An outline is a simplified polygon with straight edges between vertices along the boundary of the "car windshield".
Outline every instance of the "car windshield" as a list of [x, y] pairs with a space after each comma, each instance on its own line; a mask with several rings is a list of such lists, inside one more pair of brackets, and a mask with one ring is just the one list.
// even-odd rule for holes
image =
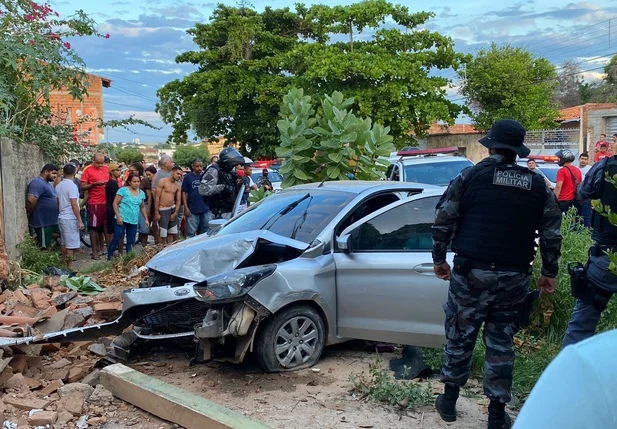
[[293, 238], [310, 244], [345, 206], [356, 196], [351, 193], [326, 190], [294, 190], [271, 195], [253, 206], [232, 222], [223, 227], [217, 234], [231, 234], [264, 229], [287, 238]]
[[556, 179], [557, 173], [559, 169], [557, 168], [542, 168], [542, 166], [538, 166], [538, 167], [551, 183], [556, 183]]
[[423, 164], [413, 164], [404, 166], [404, 180], [407, 182], [413, 182], [422, 183], [440, 186], [446, 186], [464, 169], [474, 165], [471, 161], [465, 159], [460, 161], [440, 162], [434, 162]]
[[269, 170], [268, 175], [269, 178], [271, 182], [282, 182], [283, 178], [277, 171], [273, 170]]

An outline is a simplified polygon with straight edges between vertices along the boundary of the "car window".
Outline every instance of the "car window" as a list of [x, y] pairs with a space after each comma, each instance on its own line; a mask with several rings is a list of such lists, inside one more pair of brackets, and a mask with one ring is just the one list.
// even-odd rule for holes
[[[293, 238], [310, 244], [343, 208], [354, 198], [355, 194], [346, 192], [310, 190], [310, 191], [297, 190], [297, 191], [277, 193], [269, 196], [265, 199], [254, 205], [237, 218], [223, 227], [217, 234], [230, 234], [256, 230], [268, 230], [276, 234], [289, 238]], [[279, 215], [286, 207], [302, 199], [299, 203], [285, 214]]]
[[411, 182], [423, 183], [441, 186], [446, 186], [464, 169], [474, 165], [468, 159], [458, 161], [442, 162], [438, 161], [424, 164], [413, 164], [404, 166], [405, 182]]
[[542, 171], [549, 181], [555, 183], [556, 181], [557, 176], [558, 168], [545, 168], [537, 167]]
[[275, 170], [269, 170], [268, 176], [271, 182], [282, 182], [283, 179], [279, 172], [278, 172]]
[[432, 247], [432, 227], [434, 220], [435, 207], [440, 197], [428, 197], [408, 202], [398, 206], [362, 224], [351, 233], [353, 251], [430, 251]]
[[376, 211], [399, 200], [399, 197], [393, 193], [385, 193], [367, 199], [361, 202], [339, 225], [336, 230], [335, 234], [339, 235], [348, 227], [354, 223]]

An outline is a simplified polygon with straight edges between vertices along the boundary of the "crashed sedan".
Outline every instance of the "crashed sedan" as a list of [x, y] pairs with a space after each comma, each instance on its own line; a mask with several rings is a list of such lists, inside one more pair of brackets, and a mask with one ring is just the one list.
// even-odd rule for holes
[[214, 359], [241, 362], [250, 350], [265, 372], [277, 372], [313, 366], [318, 360], [325, 346], [355, 339], [434, 347], [445, 344], [443, 304], [447, 297], [447, 282], [438, 280], [433, 272], [431, 230], [435, 207], [444, 190], [440, 187], [410, 183], [342, 181], [296, 186], [270, 196], [230, 220], [215, 235], [201, 235], [168, 247], [148, 262], [149, 277], [140, 288], [123, 292], [123, 314], [114, 322], [20, 339], [0, 339], [0, 345], [30, 342], [60, 342], [85, 340], [122, 332], [127, 326], [133, 329], [116, 338], [112, 344], [117, 357], [128, 357], [133, 343], [143, 340], [193, 338], [196, 343], [196, 362]]
[[268, 373], [310, 366], [317, 362], [325, 346], [351, 339], [359, 339], [437, 347], [445, 342], [442, 305], [446, 300], [448, 283], [438, 280], [433, 274], [431, 229], [435, 206], [444, 189], [426, 185], [351, 181], [297, 186], [267, 198], [227, 223], [215, 236], [200, 236], [174, 245], [155, 256], [148, 264], [151, 286], [182, 286], [172, 292], [190, 295], [192, 302], [207, 306], [206, 314], [195, 327], [194, 334], [198, 345], [198, 361], [219, 357], [241, 361], [251, 346], [261, 367]]

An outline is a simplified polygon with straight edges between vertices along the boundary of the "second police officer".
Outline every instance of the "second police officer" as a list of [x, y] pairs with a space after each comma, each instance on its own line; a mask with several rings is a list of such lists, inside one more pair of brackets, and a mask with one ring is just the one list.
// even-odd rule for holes
[[[447, 303], [443, 306], [446, 314], [445, 327], [447, 342], [440, 380], [445, 384], [445, 392], [437, 398], [436, 408], [444, 421], [456, 421], [456, 403], [460, 391], [470, 376], [472, 357], [478, 334], [484, 323], [484, 342], [486, 346], [484, 393], [490, 399], [488, 429], [511, 428], [511, 419], [505, 411], [505, 404], [510, 401], [514, 361], [513, 336], [521, 324], [521, 316], [529, 306], [531, 296], [529, 289], [531, 266], [536, 250], [535, 240], [539, 231], [542, 269], [538, 287], [541, 293], [554, 293], [562, 238], [560, 232], [562, 215], [555, 195], [547, 186], [542, 177], [516, 164], [516, 157], [525, 158], [531, 152], [523, 143], [526, 129], [514, 120], [504, 119], [497, 122], [480, 143], [489, 149], [490, 156], [474, 166], [463, 170], [451, 183], [437, 205], [435, 222], [433, 226], [433, 257], [435, 274], [441, 279], [450, 281]], [[455, 254], [453, 270], [446, 261], [446, 251], [451, 242]]]
[[[617, 276], [610, 271], [609, 266], [610, 262], [607, 254], [609, 250], [617, 253], [617, 227], [611, 224], [606, 217], [599, 215], [597, 211], [593, 209], [591, 221], [593, 244], [589, 252], [589, 258], [581, 278], [582, 284], [573, 292], [577, 299], [564, 339], [563, 347], [573, 344], [593, 336], [601, 316], [613, 294], [617, 292]], [[604, 206], [608, 206], [613, 210], [617, 210], [617, 190], [614, 185], [606, 180], [606, 175], [613, 178], [617, 173], [617, 158], [614, 154], [617, 149], [617, 144], [613, 144], [613, 154], [598, 161], [585, 176], [583, 183], [577, 189], [577, 198], [579, 203], [583, 204], [592, 199], [599, 199]]]

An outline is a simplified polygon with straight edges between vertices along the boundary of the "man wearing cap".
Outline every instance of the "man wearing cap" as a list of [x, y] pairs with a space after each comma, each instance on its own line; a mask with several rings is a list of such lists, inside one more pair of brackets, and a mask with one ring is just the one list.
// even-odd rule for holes
[[[535, 237], [538, 230], [543, 265], [538, 285], [539, 293], [553, 293], [555, 288], [561, 244], [560, 228], [562, 216], [554, 193], [549, 189], [541, 176], [516, 163], [516, 157], [525, 158], [531, 151], [524, 145], [525, 129], [517, 121], [506, 119], [498, 121], [480, 143], [489, 149], [490, 156], [474, 166], [463, 170], [451, 183], [437, 205], [433, 233], [433, 250], [434, 270], [437, 277], [450, 282], [447, 302], [444, 306], [446, 317], [445, 326], [447, 342], [440, 380], [445, 383], [445, 393], [437, 397], [436, 408], [444, 421], [456, 421], [456, 403], [460, 388], [464, 386], [469, 376], [473, 352], [478, 333], [484, 323], [484, 342], [486, 346], [484, 393], [490, 400], [488, 429], [511, 428], [510, 416], [505, 412], [505, 404], [511, 400], [511, 388], [514, 363], [513, 335], [524, 323], [522, 315], [534, 296], [529, 291], [531, 265], [535, 257]], [[446, 261], [446, 254], [450, 242], [455, 253], [453, 270]]]

